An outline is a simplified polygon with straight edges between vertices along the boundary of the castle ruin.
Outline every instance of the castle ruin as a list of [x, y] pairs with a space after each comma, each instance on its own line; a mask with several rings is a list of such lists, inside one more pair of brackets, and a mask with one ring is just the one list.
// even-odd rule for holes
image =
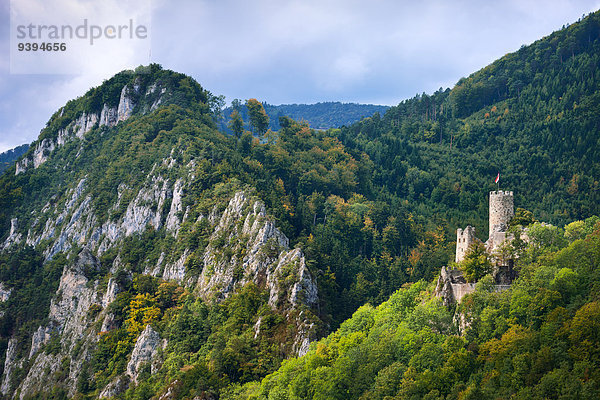
[[[511, 239], [510, 234], [507, 233], [509, 223], [514, 215], [514, 196], [512, 191], [492, 191], [489, 195], [489, 236], [485, 244], [488, 254], [495, 252], [507, 239]], [[478, 240], [475, 236], [475, 228], [469, 225], [464, 229], [457, 229], [457, 237], [455, 263], [458, 263], [462, 261], [470, 245]]]
[[[494, 258], [493, 256], [507, 240], [513, 240], [513, 235], [508, 232], [509, 223], [514, 215], [514, 196], [512, 191], [492, 191], [489, 195], [489, 236], [485, 244], [486, 251], [492, 258], [494, 266], [493, 276], [496, 283], [495, 287], [496, 291], [506, 290], [515, 278], [515, 274], [512, 267], [512, 260], [505, 260], [501, 258]], [[448, 305], [454, 302], [459, 302], [464, 295], [471, 293], [475, 290], [476, 283], [467, 283], [461, 270], [443, 267], [438, 282], [436, 291], [443, 299], [444, 304]], [[455, 262], [458, 263], [464, 260], [470, 246], [476, 242], [481, 242], [475, 235], [475, 228], [469, 225], [464, 229], [457, 229], [457, 236]]]
[[471, 244], [477, 240], [475, 236], [475, 228], [469, 225], [464, 229], [457, 229], [457, 236], [456, 249], [455, 262], [457, 263], [463, 260], [466, 253]]

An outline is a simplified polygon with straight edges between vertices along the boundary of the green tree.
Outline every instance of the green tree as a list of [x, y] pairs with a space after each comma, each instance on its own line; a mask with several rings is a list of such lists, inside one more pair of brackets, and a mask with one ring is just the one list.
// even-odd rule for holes
[[528, 210], [521, 208], [517, 208], [514, 216], [511, 220], [509, 225], [512, 227], [519, 225], [523, 227], [526, 227], [536, 222], [532, 212]]
[[257, 100], [253, 98], [247, 100], [246, 105], [248, 109], [249, 114], [250, 122], [255, 132], [261, 135], [265, 133], [268, 127], [269, 123], [269, 118], [264, 109], [263, 105]]
[[237, 109], [233, 109], [235, 110], [231, 113], [231, 120], [229, 124], [229, 128], [233, 131], [234, 135], [239, 139], [241, 136], [243, 132], [243, 121], [241, 116]]
[[474, 242], [468, 249], [464, 259], [459, 265], [459, 266], [468, 282], [476, 282], [482, 277], [491, 272], [492, 266], [485, 248], [484, 244], [480, 242]]

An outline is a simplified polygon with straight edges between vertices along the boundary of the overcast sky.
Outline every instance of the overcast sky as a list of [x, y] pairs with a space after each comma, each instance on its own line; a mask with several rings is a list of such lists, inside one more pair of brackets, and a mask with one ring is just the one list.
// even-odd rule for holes
[[[35, 140], [51, 114], [69, 100], [100, 84], [123, 68], [154, 62], [191, 76], [212, 93], [225, 95], [228, 101], [253, 97], [274, 104], [338, 101], [393, 105], [416, 94], [448, 87], [505, 54], [578, 20], [584, 14], [600, 9], [600, 0], [501, 0], [491, 1], [469, 0], [255, 0], [251, 1], [233, 0], [155, 0], [146, 7], [151, 20], [148, 45], [150, 52], [135, 53], [115, 47], [96, 57], [74, 57], [64, 62], [76, 64], [78, 73], [70, 75], [30, 74], [11, 74], [10, 63], [11, 8], [9, 0], [0, 0], [0, 151]], [[95, 3], [90, 0], [44, 0], [44, 4], [56, 3], [49, 9], [71, 15], [88, 13], [91, 22], [98, 12], [93, 4], [114, 7], [114, 15], [128, 15], [123, 5], [127, 0], [105, 0]], [[30, 5], [43, 0], [11, 0], [19, 5]], [[44, 15], [45, 10], [31, 15]]]

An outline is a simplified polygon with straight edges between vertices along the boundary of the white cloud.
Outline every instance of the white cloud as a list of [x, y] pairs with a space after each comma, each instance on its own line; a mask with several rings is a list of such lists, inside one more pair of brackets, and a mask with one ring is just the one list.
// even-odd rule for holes
[[[10, 34], [11, 41], [10, 52], [12, 73], [39, 74], [88, 74], [105, 73], [111, 70], [147, 63], [150, 47], [149, 31], [151, 10], [149, 0], [128, 0], [120, 1], [112, 0], [94, 1], [56, 0], [52, 1], [36, 0], [11, 0], [11, 25]], [[40, 47], [41, 43], [64, 43], [64, 49], [49, 51], [35, 48], [29, 52], [25, 46], [31, 45]], [[24, 47], [19, 50], [18, 45]]]

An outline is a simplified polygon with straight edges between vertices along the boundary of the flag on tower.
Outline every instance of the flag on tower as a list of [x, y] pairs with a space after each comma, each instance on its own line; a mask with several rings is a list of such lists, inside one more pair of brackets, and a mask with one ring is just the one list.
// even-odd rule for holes
[[495, 179], [495, 183], [498, 183], [499, 181], [500, 174], [498, 173], [497, 177]]

